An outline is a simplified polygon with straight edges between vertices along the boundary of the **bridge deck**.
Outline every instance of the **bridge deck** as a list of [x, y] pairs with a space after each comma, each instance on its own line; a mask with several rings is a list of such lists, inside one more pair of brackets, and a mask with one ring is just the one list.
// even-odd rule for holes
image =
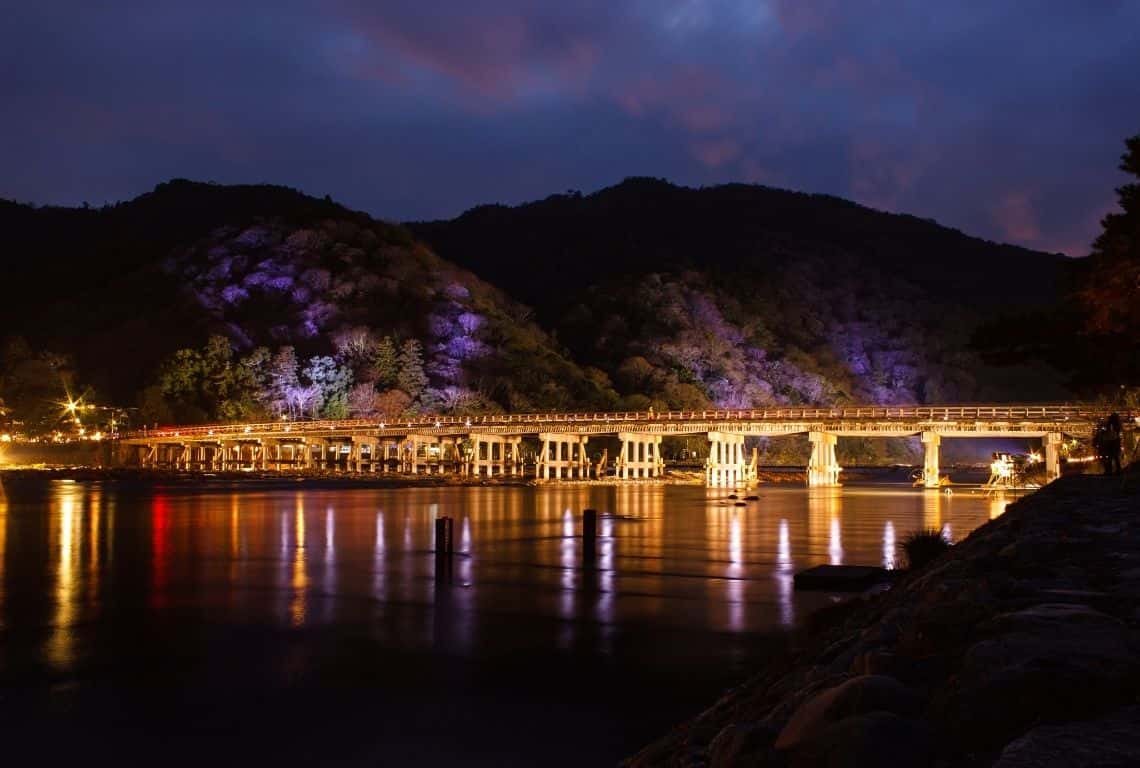
[[315, 420], [167, 427], [133, 432], [123, 438], [125, 443], [144, 444], [168, 440], [197, 441], [342, 435], [397, 436], [412, 434], [439, 436], [465, 435], [474, 432], [497, 435], [527, 435], [553, 431], [572, 434], [603, 435], [630, 432], [681, 436], [717, 431], [759, 436], [777, 436], [819, 431], [845, 436], [908, 436], [931, 431], [946, 437], [1039, 436], [1055, 432], [1086, 437], [1109, 412], [1105, 407], [1083, 404], [1024, 405], [862, 406], [747, 409], [733, 410], [541, 413], [462, 416], [420, 416], [393, 421], [378, 419]]

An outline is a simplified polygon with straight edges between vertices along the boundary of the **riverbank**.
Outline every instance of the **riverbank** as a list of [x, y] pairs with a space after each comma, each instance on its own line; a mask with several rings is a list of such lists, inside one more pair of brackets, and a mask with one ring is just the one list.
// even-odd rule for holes
[[807, 623], [791, 650], [770, 662], [764, 670], [629, 760], [630, 767], [773, 765], [806, 766], [951, 766], [1140, 765], [1140, 501], [1140, 473], [1123, 477], [1077, 476], [1064, 478], [1016, 503], [926, 568], [906, 576], [888, 593], [826, 609]]

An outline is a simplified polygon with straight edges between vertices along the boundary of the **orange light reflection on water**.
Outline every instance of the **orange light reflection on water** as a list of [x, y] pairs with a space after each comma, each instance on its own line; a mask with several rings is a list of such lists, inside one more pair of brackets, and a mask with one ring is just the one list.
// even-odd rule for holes
[[0, 629], [6, 629], [5, 611], [6, 595], [5, 591], [6, 577], [5, 567], [8, 519], [8, 506], [7, 497], [2, 482], [0, 482]]
[[49, 663], [58, 670], [66, 670], [73, 662], [74, 637], [73, 628], [76, 617], [76, 583], [78, 560], [76, 537], [81, 530], [83, 513], [81, 492], [69, 484], [59, 497], [58, 504], [55, 553], [56, 561], [56, 573], [54, 598], [55, 606], [52, 625], [53, 629], [46, 646]]
[[308, 581], [306, 573], [305, 553], [305, 522], [303, 496], [299, 493], [296, 497], [296, 504], [294, 512], [294, 545], [293, 549], [291, 586], [293, 595], [290, 607], [290, 615], [293, 627], [299, 627], [305, 624], [307, 609], [307, 591]]

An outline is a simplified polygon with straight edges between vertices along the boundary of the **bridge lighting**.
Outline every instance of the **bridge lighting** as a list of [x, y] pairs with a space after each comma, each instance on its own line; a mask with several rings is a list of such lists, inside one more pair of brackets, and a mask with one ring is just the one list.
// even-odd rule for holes
[[249, 433], [253, 430], [252, 429], [250, 426], [246, 426], [243, 431], [248, 434]]
[[386, 427], [385, 423], [381, 422], [379, 426], [381, 430], [382, 429], [386, 429]]
[[435, 423], [435, 428], [440, 428], [441, 426], [441, 422], [437, 420]]

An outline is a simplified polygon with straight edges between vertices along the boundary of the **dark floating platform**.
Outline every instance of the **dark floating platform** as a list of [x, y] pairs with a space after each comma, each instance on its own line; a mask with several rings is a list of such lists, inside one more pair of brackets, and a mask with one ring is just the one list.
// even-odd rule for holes
[[892, 581], [895, 573], [880, 567], [845, 565], [820, 565], [794, 574], [794, 587], [798, 590], [812, 590], [854, 592], [860, 592], [874, 586]]

